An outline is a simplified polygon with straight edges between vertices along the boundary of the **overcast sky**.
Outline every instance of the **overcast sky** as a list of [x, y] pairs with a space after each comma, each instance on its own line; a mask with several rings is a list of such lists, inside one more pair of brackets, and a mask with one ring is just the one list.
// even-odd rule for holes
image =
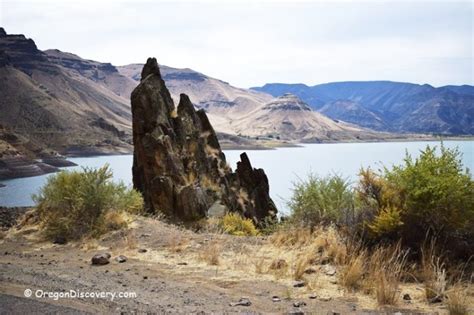
[[258, 86], [272, 82], [317, 84], [326, 82], [356, 80], [389, 80], [431, 84], [435, 86], [451, 84], [473, 84], [474, 63], [473, 58], [473, 1], [338, 1], [175, 1], [90, 1], [50, 0], [46, 1], [0, 0], [0, 24], [9, 33], [21, 33], [33, 39], [41, 50], [55, 48], [77, 54], [84, 58], [121, 65], [132, 63], [142, 63], [150, 56], [155, 56], [161, 64], [182, 68], [190, 68], [240, 87]]

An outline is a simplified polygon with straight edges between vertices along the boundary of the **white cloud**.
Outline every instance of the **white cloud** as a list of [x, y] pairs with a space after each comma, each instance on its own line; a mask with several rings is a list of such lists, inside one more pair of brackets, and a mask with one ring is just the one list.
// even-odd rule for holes
[[55, 48], [75, 53], [85, 58], [118, 64], [144, 62], [148, 56], [156, 56], [162, 64], [179, 67], [189, 67], [239, 86], [246, 87], [272, 82], [301, 82], [309, 84], [347, 80], [396, 80], [440, 85], [449, 84], [473, 84], [473, 2], [446, 1], [442, 2], [420, 1], [302, 1], [294, 2], [261, 0], [257, 1], [173, 1], [53, 1], [1, 0], [0, 23], [10, 33], [22, 33], [35, 40], [40, 49]]

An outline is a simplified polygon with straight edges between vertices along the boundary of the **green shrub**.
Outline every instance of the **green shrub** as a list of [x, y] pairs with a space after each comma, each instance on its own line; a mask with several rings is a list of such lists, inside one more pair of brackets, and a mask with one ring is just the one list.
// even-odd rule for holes
[[222, 228], [224, 232], [232, 235], [241, 236], [254, 236], [258, 235], [258, 231], [255, 226], [252, 220], [241, 217], [238, 213], [228, 213], [223, 217], [221, 222]]
[[46, 236], [50, 239], [59, 239], [68, 240], [79, 239], [84, 236], [97, 236], [110, 229], [117, 229], [123, 227], [126, 223], [120, 215], [125, 211], [137, 213], [143, 209], [143, 201], [141, 195], [133, 189], [129, 189], [122, 183], [117, 184], [112, 181], [112, 173], [107, 165], [98, 169], [85, 168], [81, 171], [63, 171], [48, 178], [47, 183], [41, 189], [38, 195], [34, 196], [39, 216]]
[[321, 178], [311, 173], [306, 180], [302, 180], [294, 184], [293, 195], [288, 204], [292, 212], [291, 219], [298, 224], [313, 227], [319, 224], [340, 223], [346, 222], [349, 215], [353, 213], [354, 207], [354, 194], [347, 180], [338, 175]]
[[419, 157], [414, 159], [407, 154], [402, 165], [386, 168], [378, 174], [368, 170], [363, 170], [357, 191], [361, 206], [373, 213], [372, 218], [367, 218], [367, 225], [375, 238], [382, 238], [390, 234], [403, 239], [405, 243], [413, 247], [417, 247], [422, 244], [429, 232], [436, 239], [446, 241], [455, 238], [468, 240], [473, 238], [474, 224], [474, 183], [468, 169], [464, 170], [462, 164], [459, 151], [455, 149], [447, 149], [442, 144], [438, 155], [435, 147], [428, 147], [422, 151]]

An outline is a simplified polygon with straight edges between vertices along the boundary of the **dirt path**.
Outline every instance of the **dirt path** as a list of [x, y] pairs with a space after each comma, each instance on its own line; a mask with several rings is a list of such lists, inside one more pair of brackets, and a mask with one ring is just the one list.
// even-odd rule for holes
[[[0, 243], [0, 309], [2, 313], [28, 314], [33, 310], [62, 313], [74, 310], [78, 313], [216, 313], [228, 312], [273, 313], [286, 313], [309, 312], [317, 314], [339, 313], [344, 314], [367, 314], [372, 312], [361, 307], [358, 299], [352, 296], [336, 296], [327, 301], [317, 298], [311, 299], [307, 288], [293, 288], [291, 280], [277, 280], [265, 275], [257, 276], [239, 252], [264, 240], [232, 237], [221, 235], [199, 234], [181, 230], [150, 219], [141, 219], [134, 223], [132, 231], [111, 233], [98, 242], [91, 241], [81, 244], [58, 245], [40, 241], [38, 232], [34, 227], [20, 231], [11, 230]], [[36, 298], [37, 292], [67, 292], [71, 290], [78, 293], [94, 292], [120, 292], [136, 294], [134, 298], [57, 298]], [[211, 266], [199, 260], [204, 248], [216, 242], [222, 242], [222, 263], [218, 266]], [[112, 253], [111, 262], [103, 266], [93, 266], [90, 262], [92, 255], [104, 252]], [[230, 306], [241, 298], [249, 298], [251, 306]], [[128, 259], [122, 264], [113, 259], [119, 255], [125, 255]], [[33, 297], [25, 298], [24, 293], [26, 289], [31, 289]], [[281, 301], [273, 302], [272, 296], [278, 296]], [[299, 302], [303, 302], [299, 308], [293, 305]], [[147, 249], [143, 254], [139, 249]]]

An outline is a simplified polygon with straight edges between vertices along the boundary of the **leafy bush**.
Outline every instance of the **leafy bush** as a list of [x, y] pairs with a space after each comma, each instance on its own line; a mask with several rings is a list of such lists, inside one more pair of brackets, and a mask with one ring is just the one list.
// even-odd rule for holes
[[123, 183], [119, 184], [112, 182], [112, 173], [107, 165], [98, 169], [85, 168], [81, 171], [63, 171], [48, 178], [47, 183], [41, 189], [38, 195], [34, 196], [39, 216], [44, 228], [45, 235], [51, 239], [73, 240], [86, 236], [97, 236], [110, 229], [118, 229], [127, 224], [120, 214], [126, 211], [136, 213], [141, 211], [143, 207], [143, 201], [141, 195], [133, 189], [128, 189]]
[[354, 209], [354, 194], [347, 180], [338, 175], [321, 178], [311, 173], [308, 178], [294, 184], [293, 195], [288, 204], [292, 211], [292, 215], [291, 219], [296, 223], [312, 227], [314, 227], [320, 224], [339, 223], [347, 222]]
[[258, 232], [252, 220], [241, 217], [238, 213], [228, 213], [223, 217], [221, 222], [224, 232], [232, 235], [241, 236], [257, 236]]
[[442, 145], [440, 149], [440, 154], [436, 154], [436, 147], [428, 147], [422, 151], [419, 157], [414, 159], [407, 153], [403, 164], [383, 171], [377, 174], [369, 170], [363, 170], [357, 191], [361, 206], [371, 215], [367, 216], [367, 226], [372, 233], [373, 237], [380, 239], [389, 236], [403, 238], [405, 243], [415, 248], [422, 244], [429, 232], [436, 239], [446, 241], [455, 238], [468, 240], [473, 238], [474, 224], [474, 183], [468, 169], [463, 170], [459, 150], [446, 148]]

